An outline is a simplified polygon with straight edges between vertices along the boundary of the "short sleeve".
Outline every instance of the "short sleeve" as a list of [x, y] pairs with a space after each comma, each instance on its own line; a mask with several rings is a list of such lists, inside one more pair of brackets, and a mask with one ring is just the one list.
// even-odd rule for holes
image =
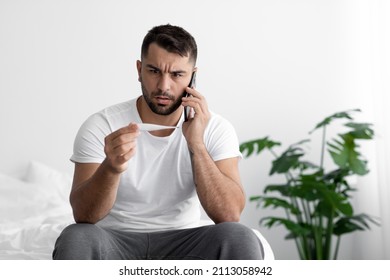
[[110, 127], [102, 111], [91, 116], [83, 123], [78, 132], [75, 139], [73, 149], [73, 154], [70, 159], [72, 162], [85, 163], [101, 163], [105, 159], [104, 146], [104, 140], [106, 136], [111, 133]]
[[210, 120], [207, 128], [205, 132], [205, 141], [207, 149], [210, 155], [214, 161], [230, 158], [237, 157], [242, 158], [242, 155], [239, 149], [239, 141], [235, 130], [231, 123], [226, 120], [218, 115], [214, 114]]

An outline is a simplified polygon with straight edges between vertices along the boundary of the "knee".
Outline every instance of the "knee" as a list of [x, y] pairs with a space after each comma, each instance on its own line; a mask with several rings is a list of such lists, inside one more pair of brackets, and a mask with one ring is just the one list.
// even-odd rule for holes
[[257, 241], [257, 237], [253, 230], [244, 225], [241, 224], [236, 222], [223, 222], [225, 223], [216, 224], [215, 227], [215, 233], [218, 235], [224, 236], [232, 239], [242, 241], [239, 239], [248, 239], [253, 241]]
[[100, 228], [92, 224], [73, 224], [68, 226], [63, 230], [58, 239], [59, 242], [62, 241], [66, 243], [73, 242], [79, 240], [79, 241], [92, 240], [98, 236], [96, 235], [99, 235]]
[[214, 233], [218, 239], [219, 242], [223, 247], [230, 248], [240, 254], [242, 254], [243, 259], [252, 259], [252, 257], [256, 259], [262, 259], [264, 256], [264, 250], [261, 242], [257, 236], [252, 229], [246, 226], [239, 223], [233, 222], [227, 222], [215, 225]]
[[[53, 253], [53, 259], [72, 259], [77, 257], [73, 255], [76, 252], [91, 252], [98, 242], [102, 233], [100, 228], [92, 224], [73, 224], [66, 227], [62, 232], [55, 243], [55, 247]], [[78, 257], [81, 258], [81, 256]]]

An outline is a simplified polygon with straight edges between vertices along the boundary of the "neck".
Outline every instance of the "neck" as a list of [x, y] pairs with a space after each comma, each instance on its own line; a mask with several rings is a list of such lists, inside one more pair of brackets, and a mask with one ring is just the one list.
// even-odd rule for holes
[[157, 114], [152, 111], [147, 104], [144, 99], [141, 95], [137, 100], [137, 109], [141, 119], [143, 123], [149, 123], [163, 125], [172, 126], [176, 126], [178, 123], [183, 112], [181, 107], [171, 114], [166, 116]]

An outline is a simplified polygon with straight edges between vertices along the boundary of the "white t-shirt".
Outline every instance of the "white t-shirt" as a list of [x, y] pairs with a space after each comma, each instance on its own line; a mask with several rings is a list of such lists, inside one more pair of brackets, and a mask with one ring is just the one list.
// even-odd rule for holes
[[[168, 137], [156, 137], [143, 130], [137, 140], [137, 150], [134, 157], [129, 160], [127, 170], [122, 174], [115, 203], [109, 214], [97, 224], [103, 227], [132, 231], [145, 232], [187, 228], [199, 226], [200, 216], [200, 205], [195, 189], [190, 158], [186, 140], [182, 133], [182, 128], [178, 128]], [[70, 161], [81, 163], [100, 163], [105, 159], [104, 146], [104, 138], [109, 134], [127, 125], [131, 122], [142, 123], [136, 105], [136, 98], [107, 108], [89, 117], [83, 124], [79, 130], [74, 143], [74, 151]], [[237, 135], [231, 124], [217, 114], [211, 113], [211, 118], [205, 131], [204, 139], [207, 150], [214, 161], [235, 157], [241, 157]], [[181, 127], [183, 120], [183, 115], [178, 124]]]

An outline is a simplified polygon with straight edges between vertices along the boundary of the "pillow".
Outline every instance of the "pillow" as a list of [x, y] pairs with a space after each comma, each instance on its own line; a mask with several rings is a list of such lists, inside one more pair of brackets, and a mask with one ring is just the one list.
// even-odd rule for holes
[[45, 191], [49, 187], [43, 183], [37, 184], [29, 183], [9, 176], [4, 174], [0, 174], [0, 223], [9, 222], [13, 222], [24, 219], [42, 215], [42, 211], [54, 203], [55, 203], [50, 195]]
[[63, 202], [69, 203], [69, 196], [71, 188], [72, 183], [72, 179], [70, 175], [65, 173], [62, 173], [57, 170], [42, 163], [35, 161], [31, 161], [25, 175], [24, 180], [31, 183], [39, 183], [48, 184], [52, 186], [47, 190], [50, 194], [54, 196], [58, 196]]

